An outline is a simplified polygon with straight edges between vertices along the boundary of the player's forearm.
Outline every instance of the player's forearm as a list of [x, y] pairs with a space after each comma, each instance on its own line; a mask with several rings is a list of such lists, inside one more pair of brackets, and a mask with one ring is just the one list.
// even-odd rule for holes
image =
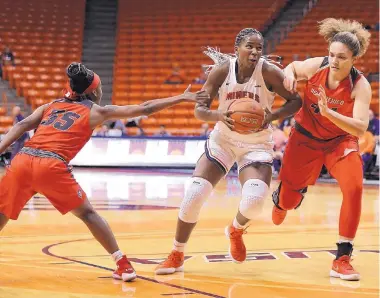
[[145, 102], [138, 105], [131, 105], [121, 106], [109, 105], [105, 106], [102, 112], [103, 116], [100, 122], [102, 122], [106, 120], [124, 118], [129, 118], [141, 116], [147, 116], [169, 107], [177, 104], [184, 101], [180, 96], [173, 96], [173, 97], [161, 99], [156, 99]]
[[13, 143], [17, 140], [26, 132], [27, 132], [26, 125], [23, 125], [23, 122], [19, 122], [11, 128], [9, 132], [8, 132], [0, 143], [0, 154], [1, 154]]
[[209, 122], [215, 122], [219, 121], [219, 112], [216, 110], [210, 110], [209, 107], [201, 105], [197, 105], [194, 112], [195, 117], [199, 120]]
[[363, 135], [367, 129], [368, 125], [368, 121], [366, 124], [364, 121], [350, 117], [345, 116], [338, 113], [330, 109], [329, 108], [327, 115], [324, 117], [326, 117], [337, 126], [348, 133], [353, 135], [359, 137]]
[[152, 114], [180, 103], [184, 101], [182, 98], [182, 96], [178, 95], [179, 96], [175, 96], [168, 98], [160, 99], [156, 99], [145, 102], [139, 105], [140, 106], [141, 106], [143, 110], [141, 115], [143, 115], [147, 116]]
[[273, 112], [270, 120], [272, 121], [280, 119], [286, 118], [295, 114], [302, 106], [302, 102], [301, 98], [297, 95], [298, 98], [296, 99], [287, 101], [285, 104], [275, 111]]

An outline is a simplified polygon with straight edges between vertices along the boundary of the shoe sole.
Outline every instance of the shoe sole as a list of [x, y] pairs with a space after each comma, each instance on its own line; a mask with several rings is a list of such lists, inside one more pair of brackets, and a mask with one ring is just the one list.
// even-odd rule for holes
[[129, 274], [123, 273], [121, 277], [120, 275], [114, 273], [112, 276], [113, 278], [118, 280], [122, 280], [126, 282], [133, 281], [137, 276], [135, 272], [131, 274]]
[[347, 275], [341, 274], [335, 271], [336, 270], [331, 270], [330, 273], [330, 277], [339, 278], [343, 280], [350, 281], [359, 281], [360, 279], [360, 274], [353, 274]]
[[172, 267], [170, 268], [160, 268], [155, 270], [155, 274], [160, 275], [165, 275], [174, 274], [176, 272], [183, 272], [184, 270], [184, 265], [181, 266], [177, 268]]
[[[233, 257], [231, 253], [231, 244], [229, 244], [229, 250], [228, 250], [230, 258], [232, 259], [234, 263], [239, 264], [243, 263], [246, 260], [244, 259], [243, 261], [239, 261], [233, 258]], [[228, 225], [225, 229], [225, 234], [228, 240], [230, 240], [229, 233], [229, 227]]]

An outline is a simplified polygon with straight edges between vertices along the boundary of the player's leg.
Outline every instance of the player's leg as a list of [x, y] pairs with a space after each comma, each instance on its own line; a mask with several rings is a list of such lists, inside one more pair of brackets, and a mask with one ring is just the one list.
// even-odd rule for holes
[[86, 224], [90, 231], [96, 239], [112, 257], [118, 267], [113, 274], [114, 278], [126, 281], [130, 281], [136, 278], [136, 274], [132, 266], [124, 254], [120, 250], [113, 233], [107, 222], [94, 210], [87, 198], [86, 194], [79, 185], [69, 171], [67, 166], [63, 162], [59, 160], [48, 158], [42, 158], [34, 172], [40, 182], [37, 186], [39, 192], [46, 196], [53, 205], [61, 214], [65, 214], [71, 212]]
[[127, 258], [122, 252], [119, 247], [112, 231], [107, 221], [103, 218], [95, 211], [90, 203], [87, 198], [82, 202], [84, 203], [70, 212], [76, 216], [84, 222], [94, 237], [104, 248], [112, 257], [115, 262], [118, 268], [114, 271], [113, 276], [116, 279], [121, 279], [125, 281], [130, 281], [136, 278], [136, 272]]
[[108, 224], [106, 220], [99, 215], [93, 208], [87, 198], [85, 198], [83, 203], [78, 207], [72, 210], [71, 213], [77, 217], [84, 222], [97, 241], [101, 244], [108, 253], [111, 255], [120, 250], [111, 229]]
[[274, 205], [272, 213], [272, 220], [274, 224], [278, 225], [282, 223], [286, 216], [287, 210], [291, 210], [297, 208], [301, 203], [307, 190], [307, 185], [313, 185], [319, 176], [324, 161], [323, 152], [319, 147], [322, 147], [317, 142], [305, 136], [293, 129], [284, 153], [282, 164], [279, 177], [280, 183], [277, 190], [272, 195]]
[[31, 169], [30, 164], [32, 157], [24, 154], [18, 154], [13, 160], [11, 166], [7, 169], [5, 174], [0, 181], [0, 231], [3, 229], [10, 219], [17, 220], [18, 217], [24, 206], [35, 193], [32, 184], [32, 177], [30, 169]]
[[205, 154], [203, 154], [197, 163], [196, 168], [191, 179], [186, 189], [185, 196], [181, 204], [177, 225], [175, 239], [178, 242], [183, 244], [188, 242], [191, 233], [197, 222], [202, 206], [211, 193], [213, 188], [226, 173], [226, 172], [213, 162], [209, 160]]
[[[264, 201], [268, 193], [272, 175], [272, 152], [250, 152], [238, 160], [239, 168], [239, 177], [242, 187], [242, 196], [237, 213], [231, 225], [227, 226], [225, 232], [227, 236], [230, 240], [229, 253], [233, 260], [238, 263], [245, 261], [246, 257], [246, 250], [243, 239], [243, 235], [246, 229], [246, 225], [253, 219], [260, 215], [264, 204]], [[259, 155], [263, 155], [260, 161], [255, 161]]]
[[177, 222], [176, 233], [172, 252], [165, 261], [158, 265], [155, 270], [155, 274], [171, 274], [177, 271], [183, 271], [184, 255], [184, 250], [192, 231], [197, 223], [200, 212], [203, 205], [211, 193], [213, 188], [226, 173], [233, 164], [235, 159], [233, 154], [226, 145], [221, 143], [219, 138], [214, 138], [215, 134], [206, 141], [205, 152], [198, 161], [193, 176], [190, 180], [183, 200], [181, 204]]
[[350, 144], [346, 142], [341, 142], [334, 151], [326, 156], [326, 165], [330, 173], [338, 182], [343, 195], [343, 199], [340, 212], [339, 223], [339, 239], [337, 243], [337, 254], [330, 272], [330, 276], [335, 277], [339, 277], [345, 280], [360, 280], [360, 274], [354, 269], [350, 263], [350, 259], [353, 248], [353, 243], [359, 224], [361, 213], [362, 194], [363, 186], [363, 180], [362, 161], [358, 151], [345, 151], [350, 153], [342, 158], [337, 155], [340, 153], [344, 155], [344, 148], [350, 147]]

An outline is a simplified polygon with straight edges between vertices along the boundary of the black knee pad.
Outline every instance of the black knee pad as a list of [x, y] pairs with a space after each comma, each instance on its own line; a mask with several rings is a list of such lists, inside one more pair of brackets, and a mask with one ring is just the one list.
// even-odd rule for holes
[[279, 198], [281, 186], [282, 182], [281, 181], [278, 187], [272, 194], [272, 200], [274, 204], [277, 208], [282, 209], [279, 205]]

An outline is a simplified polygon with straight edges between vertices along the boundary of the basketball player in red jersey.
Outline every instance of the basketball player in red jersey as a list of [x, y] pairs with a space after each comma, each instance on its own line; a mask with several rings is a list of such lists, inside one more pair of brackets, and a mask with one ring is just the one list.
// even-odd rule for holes
[[319, 32], [329, 43], [329, 56], [314, 58], [289, 64], [284, 70], [285, 76], [284, 85], [287, 90], [295, 92], [297, 80], [307, 80], [304, 99], [302, 108], [295, 117], [296, 124], [291, 133], [284, 155], [283, 163], [280, 173], [281, 182], [278, 189], [273, 193], [274, 208], [272, 214], [273, 222], [277, 225], [282, 223], [288, 210], [296, 209], [301, 203], [307, 190], [307, 186], [315, 184], [324, 163], [330, 173], [338, 182], [343, 194], [343, 201], [340, 213], [338, 250], [330, 272], [330, 276], [348, 280], [359, 280], [360, 274], [350, 265], [350, 258], [353, 248], [353, 241], [360, 221], [363, 181], [362, 163], [358, 148], [358, 137], [366, 131], [369, 121], [369, 106], [371, 98], [371, 87], [367, 80], [353, 65], [356, 59], [365, 53], [369, 44], [370, 33], [364, 29], [362, 25], [356, 21], [340, 20], [330, 18], [324, 20], [320, 23]]
[[72, 63], [66, 71], [70, 81], [65, 97], [40, 107], [31, 115], [14, 126], [4, 138], [0, 144], [0, 155], [10, 145], [27, 131], [38, 128], [36, 133], [13, 160], [5, 175], [0, 182], [0, 231], [4, 228], [9, 219], [16, 220], [24, 206], [31, 197], [37, 193], [45, 195], [55, 208], [63, 214], [71, 212], [85, 223], [93, 235], [98, 241], [112, 256], [117, 265], [117, 269], [113, 273], [113, 278], [128, 281], [135, 279], [136, 274], [132, 266], [126, 257], [120, 250], [112, 232], [106, 221], [95, 211], [89, 202], [85, 193], [73, 177], [68, 164], [89, 140], [95, 127], [107, 120], [134, 117], [141, 115], [148, 115], [181, 102], [188, 101], [196, 101], [196, 97], [209, 98], [203, 92], [191, 93], [187, 90], [181, 95], [163, 99], [152, 100], [139, 105], [125, 106], [99, 106], [102, 95], [101, 81], [98, 75], [79, 63]]

